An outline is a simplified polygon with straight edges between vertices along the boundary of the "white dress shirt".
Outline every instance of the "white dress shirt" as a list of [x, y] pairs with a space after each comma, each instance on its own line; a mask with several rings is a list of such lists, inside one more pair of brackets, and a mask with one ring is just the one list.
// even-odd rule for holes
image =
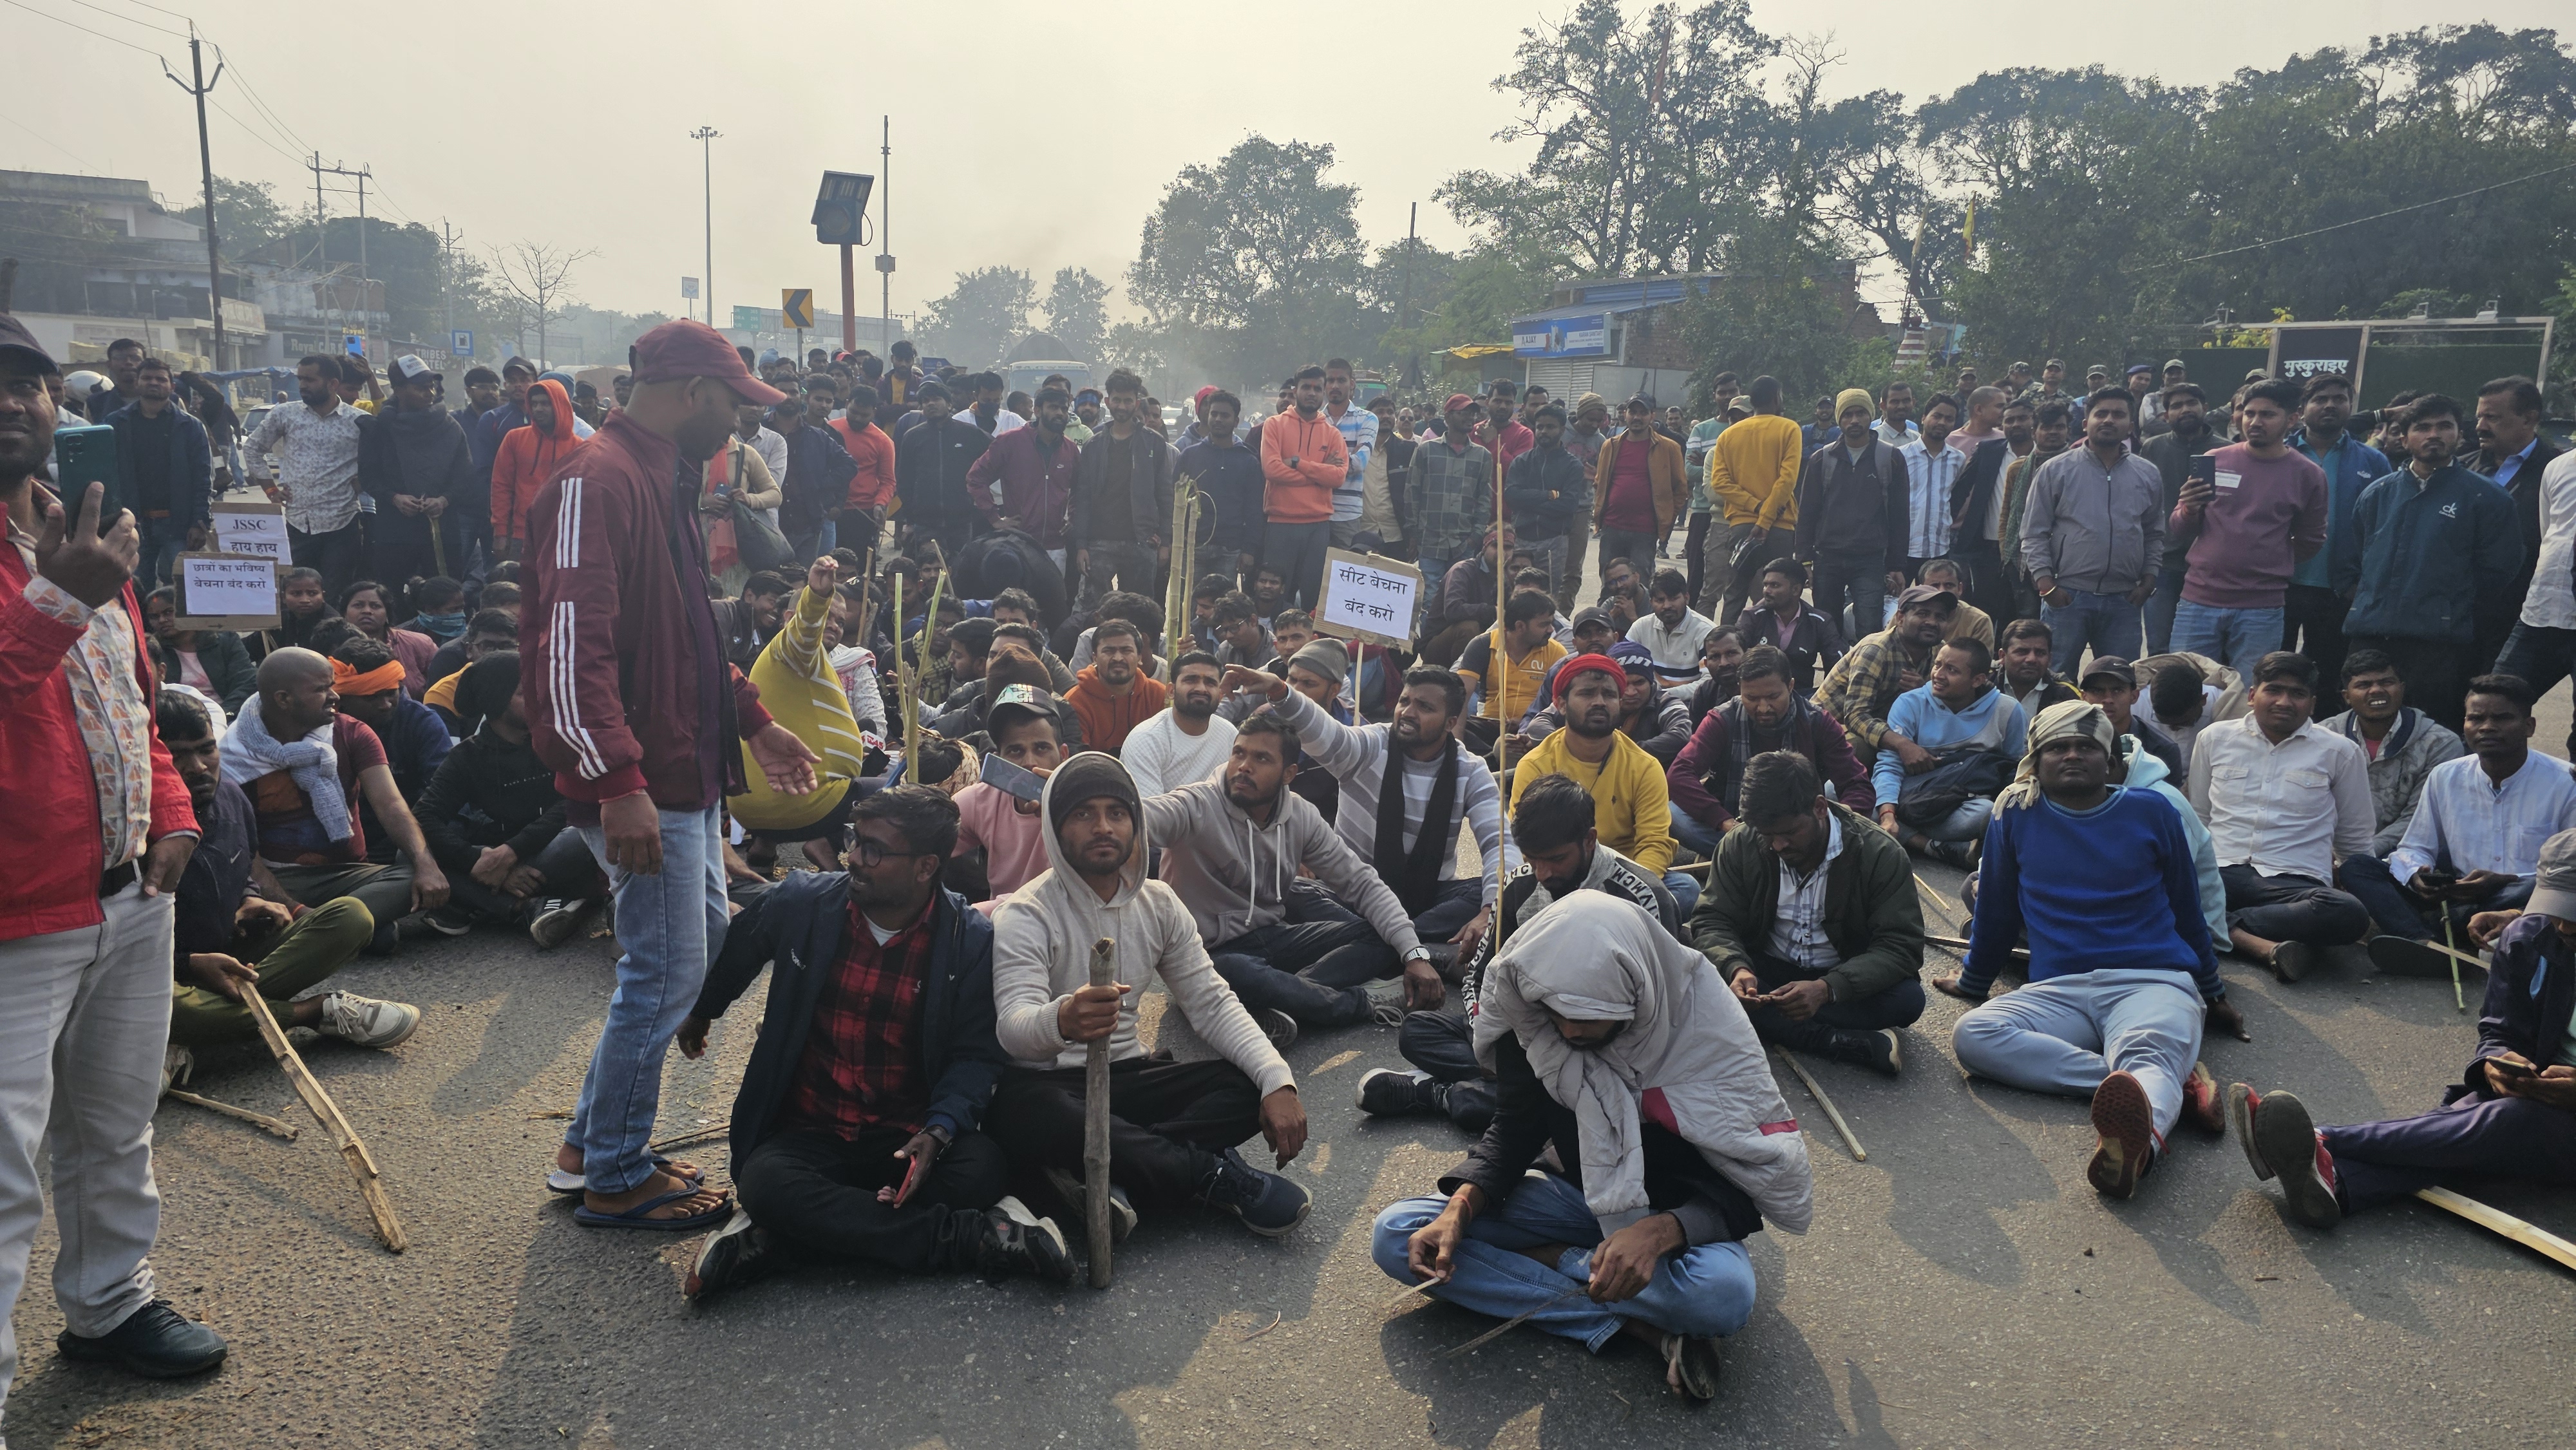
[[2576, 772], [2565, 762], [2531, 750], [2520, 769], [2500, 784], [2491, 781], [2476, 756], [2461, 756], [2436, 765], [2426, 778], [2419, 804], [2402, 841], [2387, 861], [2391, 874], [2402, 884], [2426, 867], [2441, 866], [2462, 874], [2484, 870], [2526, 878], [2535, 874], [2541, 846], [2555, 833], [2576, 826]]
[[1825, 857], [1816, 869], [1802, 877], [1783, 859], [1778, 859], [1778, 898], [1768, 946], [1773, 958], [1807, 971], [1824, 971], [1838, 967], [1843, 961], [1825, 933], [1823, 922], [1827, 880], [1832, 862], [1843, 852], [1844, 840], [1839, 818], [1828, 814], [1829, 835]]
[[280, 457], [275, 473], [281, 492], [284, 517], [291, 528], [306, 534], [329, 533], [348, 526], [362, 510], [356, 481], [362, 411], [343, 401], [329, 412], [317, 412], [301, 401], [272, 407], [241, 445], [254, 477], [269, 477], [268, 454], [274, 450]]
[[2538, 628], [2576, 629], [2576, 450], [2553, 459], [2542, 472], [2540, 502], [2542, 532], [2533, 579], [2521, 609], [2520, 621]]
[[2192, 750], [2188, 798], [2207, 826], [2220, 867], [2249, 864], [2266, 876], [2294, 875], [2329, 884], [2337, 858], [2369, 851], [2376, 823], [2364, 752], [2349, 740], [2306, 720], [2288, 737], [2275, 745], [2250, 715], [2209, 725], [2200, 732]]

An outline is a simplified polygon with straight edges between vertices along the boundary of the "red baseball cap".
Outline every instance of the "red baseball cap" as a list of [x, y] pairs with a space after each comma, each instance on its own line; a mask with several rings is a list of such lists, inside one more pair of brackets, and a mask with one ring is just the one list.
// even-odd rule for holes
[[1475, 406], [1475, 401], [1468, 393], [1452, 393], [1444, 402], [1443, 413]]
[[785, 401], [787, 395], [753, 377], [738, 352], [723, 336], [705, 323], [684, 319], [661, 324], [637, 339], [632, 350], [633, 376], [637, 384], [664, 383], [706, 376], [726, 383], [743, 402], [769, 406]]

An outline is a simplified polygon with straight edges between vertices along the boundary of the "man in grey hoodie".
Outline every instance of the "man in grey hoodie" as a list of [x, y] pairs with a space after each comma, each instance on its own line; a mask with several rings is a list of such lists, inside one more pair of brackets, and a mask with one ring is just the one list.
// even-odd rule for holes
[[[1294, 1228], [1310, 1207], [1306, 1191], [1279, 1175], [1250, 1167], [1234, 1147], [1258, 1130], [1283, 1168], [1305, 1144], [1306, 1118], [1289, 1069], [1209, 962], [1196, 923], [1169, 886], [1147, 879], [1142, 806], [1129, 773], [1111, 756], [1086, 751], [1053, 772], [1041, 800], [1042, 836], [1051, 868], [1002, 901], [994, 916], [993, 979], [997, 1037], [1014, 1062], [994, 1092], [984, 1126], [1021, 1169], [1041, 1172], [1079, 1217], [1087, 1044], [1106, 1038], [1111, 1048], [1111, 1175], [1115, 1188], [1113, 1234], [1122, 1239], [1135, 1222], [1134, 1202], [1157, 1212], [1197, 1203], [1238, 1215], [1255, 1233], [1276, 1237]], [[1222, 1060], [1179, 1063], [1148, 1059], [1139, 1039], [1135, 993], [1149, 975], [1159, 973], [1182, 1015]], [[1115, 982], [1106, 988], [1089, 986], [1089, 956], [1102, 939], [1114, 943]]]
[[[1281, 715], [1265, 709], [1241, 722], [1223, 772], [1143, 802], [1151, 839], [1164, 853], [1166, 878], [1193, 917], [1220, 973], [1279, 1046], [1294, 1040], [1299, 1025], [1336, 1026], [1369, 1020], [1397, 1026], [1406, 1012], [1438, 1008], [1446, 991], [1399, 897], [1338, 835], [1311, 803], [1293, 791], [1300, 735]], [[1289, 889], [1303, 868], [1333, 900], [1359, 915], [1292, 921]]]

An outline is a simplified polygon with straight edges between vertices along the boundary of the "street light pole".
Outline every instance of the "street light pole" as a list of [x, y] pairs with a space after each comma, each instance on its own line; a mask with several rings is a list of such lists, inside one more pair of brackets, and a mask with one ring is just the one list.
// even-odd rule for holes
[[717, 314], [713, 299], [712, 254], [711, 141], [723, 134], [709, 126], [702, 126], [691, 133], [691, 138], [702, 141], [703, 154], [705, 209], [705, 277], [702, 284], [703, 299], [708, 307], [708, 322], [711, 327]]

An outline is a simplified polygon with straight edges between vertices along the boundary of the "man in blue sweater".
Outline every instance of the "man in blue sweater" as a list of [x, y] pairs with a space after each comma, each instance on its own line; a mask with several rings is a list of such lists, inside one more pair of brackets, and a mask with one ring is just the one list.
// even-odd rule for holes
[[[2020, 701], [1991, 686], [1991, 656], [1985, 644], [1973, 638], [1943, 643], [1934, 656], [1926, 683], [1900, 695], [1889, 710], [1887, 729], [1933, 753], [1920, 769], [1908, 769], [1893, 748], [1881, 748], [1872, 771], [1878, 822], [1912, 851], [1963, 869], [1972, 869], [1994, 805], [1992, 793], [2012, 777], [2014, 763], [2024, 758], [2027, 723]], [[1962, 801], [1956, 790], [1963, 784], [1970, 792]]]
[[2127, 1199], [2160, 1152], [2174, 1120], [2186, 1111], [2207, 1131], [2224, 1130], [2215, 1082], [2197, 1060], [2205, 1025], [2247, 1038], [2242, 1017], [2225, 996], [2200, 904], [2194, 858], [2179, 815], [2161, 795], [2111, 782], [2116, 738], [2107, 713], [2088, 701], [2051, 705], [2032, 729], [2022, 773], [2000, 797], [1987, 836], [1965, 970], [1933, 984], [1950, 994], [1980, 999], [2025, 934], [2030, 950], [2029, 986], [1969, 1010], [1954, 1026], [1953, 1049], [1967, 1071], [2032, 1091], [2089, 1096], [2098, 1143], [2086, 1176], [2104, 1195]]

